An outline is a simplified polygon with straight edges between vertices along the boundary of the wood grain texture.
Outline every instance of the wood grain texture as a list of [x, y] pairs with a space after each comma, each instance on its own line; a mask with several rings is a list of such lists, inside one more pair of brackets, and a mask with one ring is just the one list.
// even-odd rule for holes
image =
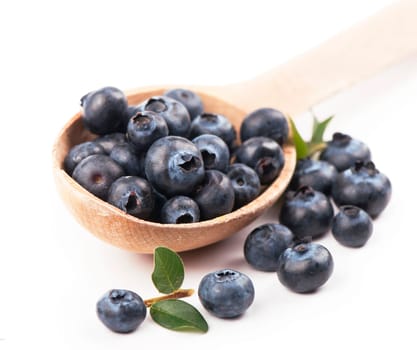
[[266, 72], [253, 80], [245, 81], [227, 86], [219, 86], [207, 87], [203, 90], [221, 97], [225, 100], [245, 110], [252, 110], [260, 106], [267, 106], [280, 109], [284, 112], [293, 115], [303, 112], [328, 97], [356, 83], [372, 76], [392, 65], [412, 56], [417, 56], [417, 0], [405, 0], [397, 2], [351, 28], [335, 36], [318, 47], [276, 68]]

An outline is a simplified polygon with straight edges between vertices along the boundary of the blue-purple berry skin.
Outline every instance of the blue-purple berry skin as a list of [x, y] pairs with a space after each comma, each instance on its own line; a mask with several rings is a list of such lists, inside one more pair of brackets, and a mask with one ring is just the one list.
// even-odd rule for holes
[[66, 156], [64, 160], [64, 168], [67, 173], [71, 176], [75, 167], [85, 158], [91, 155], [98, 154], [104, 154], [106, 153], [103, 147], [99, 144], [93, 141], [87, 141], [76, 145], [72, 147]]
[[127, 143], [127, 141], [125, 133], [116, 132], [116, 133], [105, 134], [94, 139], [94, 142], [98, 144], [103, 147], [106, 153], [106, 154], [110, 154], [114, 146], [125, 144]]
[[265, 271], [277, 271], [279, 257], [285, 249], [286, 249], [293, 243], [294, 237], [293, 233], [284, 225], [273, 223], [268, 223], [259, 226], [252, 230], [250, 234], [247, 237], [244, 244], [244, 256], [247, 262], [253, 267], [258, 270]]
[[204, 106], [201, 98], [198, 94], [193, 91], [187, 89], [178, 88], [174, 89], [170, 89], [163, 94], [178, 101], [184, 105], [188, 111], [191, 119], [192, 120], [199, 115], [203, 113], [204, 109]]
[[314, 242], [297, 244], [293, 247], [287, 248], [280, 256], [278, 264], [277, 274], [280, 282], [292, 291], [299, 293], [306, 293], [313, 292], [326, 283], [332, 274], [334, 267], [334, 263], [333, 258], [329, 250], [322, 245]]
[[316, 190], [321, 192], [327, 195], [331, 194], [332, 187], [338, 173], [337, 169], [331, 164], [325, 161], [306, 158], [297, 161], [297, 165], [290, 183], [290, 189], [295, 190], [302, 186], [309, 186]]
[[81, 98], [81, 116], [85, 127], [94, 134], [103, 135], [119, 131], [124, 122], [128, 106], [126, 97], [122, 91], [114, 87], [105, 87], [89, 93]]
[[349, 247], [360, 247], [364, 246], [371, 236], [373, 229], [373, 225], [371, 217], [363, 210], [357, 207], [349, 205], [340, 207], [339, 213], [337, 213], [333, 219], [332, 226], [332, 233], [336, 240], [343, 245]]
[[198, 289], [198, 295], [201, 302], [205, 309], [215, 316], [221, 318], [235, 318], [241, 316], [253, 303], [255, 294], [255, 290], [251, 279], [245, 274], [233, 269], [223, 269], [205, 275], [200, 282]]
[[155, 200], [152, 188], [148, 181], [136, 176], [122, 176], [113, 182], [109, 190], [107, 201], [111, 204], [122, 210], [126, 213], [141, 219], [148, 219], [151, 215], [154, 209], [155, 204]]
[[101, 199], [106, 200], [110, 186], [118, 178], [125, 175], [123, 168], [110, 157], [111, 156], [100, 154], [89, 156], [83, 159], [75, 168], [72, 175], [73, 179], [88, 191]]
[[200, 219], [200, 210], [197, 204], [194, 200], [189, 197], [185, 196], [175, 196], [166, 201], [161, 209], [160, 216], [161, 223], [168, 224], [181, 224], [198, 222]]
[[176, 100], [171, 98], [167, 96], [153, 96], [139, 105], [138, 108], [141, 111], [150, 111], [154, 112], [163, 118], [168, 126], [169, 134], [170, 135], [185, 137], [189, 136], [191, 121], [189, 114], [185, 106]]
[[235, 163], [230, 165], [228, 169], [227, 175], [231, 181], [231, 183], [235, 193], [235, 198], [234, 209], [237, 209], [249, 203], [253, 200], [260, 194], [261, 190], [261, 185], [259, 177], [255, 171], [251, 168], [244, 164], [240, 163]]
[[201, 153], [195, 145], [190, 140], [177, 136], [166, 136], [155, 141], [148, 150], [145, 159], [145, 170], [146, 176], [156, 190], [168, 197], [179, 195], [190, 195], [195, 189], [204, 180], [204, 165]]
[[240, 128], [240, 133], [241, 141], [243, 142], [252, 137], [259, 136], [264, 136], [272, 139], [282, 146], [288, 140], [289, 129], [287, 120], [283, 113], [278, 110], [271, 108], [261, 108], [252, 112], [245, 117]]
[[226, 173], [228, 169], [230, 161], [230, 152], [228, 147], [226, 143], [219, 137], [215, 135], [209, 134], [203, 134], [193, 139], [192, 141], [197, 147], [200, 151], [202, 155], [204, 163], [205, 170], [218, 170], [224, 173]]
[[114, 289], [107, 292], [96, 304], [96, 311], [99, 318], [107, 328], [114, 332], [121, 333], [130, 333], [137, 329], [146, 317], [147, 309], [141, 297], [132, 291], [120, 289]]
[[149, 111], [137, 112], [133, 117], [131, 117], [127, 125], [127, 132], [126, 132], [128, 141], [136, 153], [142, 153], [146, 152], [153, 142], [168, 135], [169, 131], [165, 119], [156, 113]]
[[308, 237], [316, 238], [324, 234], [330, 230], [332, 219], [334, 215], [334, 211], [331, 203], [328, 197], [322, 193], [307, 186], [303, 186], [296, 191], [287, 192], [286, 196], [282, 205], [279, 217], [280, 223], [288, 227], [298, 239], [302, 239]]
[[262, 185], [267, 185], [273, 182], [279, 175], [284, 167], [285, 161], [283, 150], [277, 142], [267, 137], [259, 136], [257, 137], [253, 137], [247, 140], [240, 145], [235, 152], [236, 158], [236, 162], [245, 164], [254, 169], [258, 175]]
[[327, 142], [327, 147], [320, 153], [320, 159], [328, 162], [334, 165], [339, 172], [343, 171], [354, 165], [356, 161], [360, 161], [367, 162], [371, 160], [371, 153], [369, 148], [366, 144], [359, 140], [355, 139], [348, 135], [339, 132], [333, 134], [333, 137], [331, 141]]
[[140, 177], [145, 178], [144, 165], [145, 157], [145, 153], [136, 154], [129, 143], [125, 143], [123, 144], [115, 145], [112, 149], [110, 156], [116, 162], [123, 167], [126, 175], [131, 175]]
[[203, 134], [212, 134], [220, 137], [228, 146], [230, 150], [232, 148], [236, 140], [236, 131], [234, 127], [228, 119], [224, 115], [211, 113], [203, 113], [195, 118], [192, 122], [190, 129], [190, 138], [192, 139]]
[[358, 161], [354, 166], [341, 173], [337, 176], [333, 187], [332, 194], [333, 199], [337, 206], [348, 205], [353, 205], [359, 207], [364, 210], [373, 218], [379, 216], [389, 203], [392, 192], [392, 187], [389, 178], [378, 170], [372, 162], [363, 163]]
[[234, 205], [234, 191], [229, 178], [221, 172], [216, 170], [207, 170], [205, 173], [204, 180], [198, 188], [192, 197], [196, 202], [200, 209], [200, 214], [201, 220], [208, 220], [232, 212]]

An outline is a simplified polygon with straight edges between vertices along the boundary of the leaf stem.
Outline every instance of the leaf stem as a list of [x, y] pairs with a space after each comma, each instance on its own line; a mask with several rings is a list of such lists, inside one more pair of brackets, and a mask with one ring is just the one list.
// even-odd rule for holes
[[144, 300], [144, 303], [148, 308], [157, 302], [165, 300], [173, 299], [177, 299], [191, 296], [194, 292], [194, 289], [179, 289], [171, 293], [159, 297], [149, 298], [151, 299]]

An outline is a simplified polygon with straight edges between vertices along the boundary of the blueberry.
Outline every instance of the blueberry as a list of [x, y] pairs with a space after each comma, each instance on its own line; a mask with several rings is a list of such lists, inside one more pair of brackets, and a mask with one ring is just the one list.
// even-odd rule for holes
[[302, 186], [309, 186], [316, 190], [321, 192], [327, 195], [330, 195], [333, 183], [338, 173], [336, 168], [331, 164], [325, 161], [310, 159], [304, 159], [298, 160], [293, 176], [291, 180], [290, 187], [293, 190], [295, 190]]
[[164, 118], [153, 112], [149, 111], [137, 112], [133, 117], [131, 117], [127, 125], [127, 138], [133, 149], [138, 153], [145, 152], [153, 142], [160, 138], [168, 135], [168, 127]]
[[236, 131], [231, 123], [225, 116], [218, 114], [207, 113], [203, 113], [194, 119], [191, 124], [190, 134], [190, 138], [195, 138], [203, 134], [212, 134], [217, 136], [221, 138], [228, 146], [230, 148], [233, 146], [236, 139]]
[[184, 105], [187, 109], [189, 113], [191, 120], [192, 120], [197, 116], [203, 113], [204, 108], [203, 103], [199, 95], [194, 92], [190, 90], [177, 88], [178, 89], [172, 89], [165, 92], [164, 95], [174, 99], [178, 101]]
[[186, 196], [177, 196], [168, 200], [164, 205], [161, 210], [161, 223], [168, 224], [174, 224], [191, 223], [198, 222], [200, 218], [200, 211], [198, 206], [196, 202], [192, 199]]
[[320, 236], [329, 231], [334, 213], [332, 205], [330, 201], [326, 195], [307, 186], [302, 186], [296, 191], [291, 191], [287, 193], [281, 208], [279, 219], [281, 223], [289, 228], [294, 234], [298, 238], [312, 237], [313, 238]]
[[283, 113], [277, 110], [270, 108], [261, 108], [254, 111], [245, 117], [240, 128], [240, 137], [242, 142], [243, 142], [250, 138], [257, 136], [264, 136], [272, 139], [282, 146], [288, 138], [289, 129], [287, 120]]
[[145, 101], [138, 106], [139, 110], [144, 111], [150, 111], [154, 112], [159, 115], [165, 120], [169, 130], [169, 135], [173, 135], [185, 137], [188, 137], [190, 129], [190, 124], [191, 122], [189, 114], [185, 106], [179, 102], [167, 96], [154, 96]]
[[154, 142], [148, 150], [145, 160], [145, 170], [146, 176], [156, 190], [169, 197], [177, 195], [187, 195], [193, 192], [196, 187], [204, 180], [204, 163], [200, 152], [196, 146], [189, 140], [178, 136], [166, 136]]
[[286, 227], [280, 224], [268, 223], [257, 227], [253, 230], [251, 232], [247, 237], [244, 244], [244, 255], [247, 262], [256, 269], [263, 271], [277, 271], [279, 257], [285, 249], [286, 249], [292, 244], [294, 237], [291, 231]]
[[282, 284], [294, 292], [301, 293], [313, 292], [328, 281], [333, 271], [334, 264], [332, 256], [325, 246], [311, 242], [309, 243], [301, 243], [286, 249], [279, 258], [277, 274], [279, 279]]
[[193, 139], [192, 141], [197, 147], [200, 151], [202, 155], [204, 163], [205, 170], [218, 170], [225, 173], [228, 169], [230, 158], [230, 154], [229, 149], [225, 142], [219, 137], [215, 135], [209, 134], [203, 134]]
[[144, 179], [134, 176], [123, 176], [113, 182], [109, 190], [107, 202], [117, 207], [126, 213], [141, 219], [146, 219], [150, 216], [154, 209], [155, 201], [154, 195], [150, 184]]
[[240, 163], [235, 163], [230, 165], [228, 170], [227, 175], [231, 181], [232, 186], [235, 194], [235, 198], [234, 207], [236, 209], [241, 207], [247, 204], [253, 200], [259, 195], [261, 190], [261, 186], [259, 178], [256, 172], [251, 168], [244, 164]]
[[76, 181], [88, 191], [100, 198], [106, 200], [110, 186], [116, 179], [124, 175], [124, 171], [122, 167], [107, 155], [98, 154], [89, 156], [83, 159], [75, 168], [72, 175], [75, 181]]
[[201, 220], [206, 220], [214, 218], [228, 213], [232, 211], [234, 206], [234, 191], [229, 178], [224, 174], [216, 170], [207, 170], [205, 174], [204, 180], [197, 189], [193, 197], [193, 198], [197, 203], [200, 209]]
[[260, 136], [258, 137], [252, 137], [241, 144], [236, 151], [236, 162], [245, 164], [254, 169], [258, 175], [262, 185], [266, 185], [272, 183], [279, 175], [284, 165], [285, 160], [283, 152], [279, 144], [270, 138]]
[[96, 143], [92, 141], [87, 141], [80, 144], [73, 146], [70, 150], [66, 156], [64, 160], [64, 168], [66, 172], [70, 175], [72, 175], [72, 173], [77, 164], [87, 157], [91, 155], [98, 154], [105, 154], [105, 150], [101, 145]]
[[374, 162], [365, 162], [358, 161], [354, 166], [341, 173], [337, 176], [333, 187], [332, 194], [334, 201], [338, 206], [347, 205], [353, 205], [359, 207], [364, 210], [373, 218], [377, 217], [386, 207], [391, 197], [392, 188], [390, 181], [387, 176], [379, 172], [375, 167]]
[[362, 161], [366, 162], [371, 160], [371, 153], [367, 145], [361, 141], [355, 139], [348, 135], [340, 133], [334, 133], [331, 141], [327, 142], [327, 146], [320, 155], [320, 159], [328, 162], [334, 165], [339, 172], [347, 169], [354, 165], [356, 161]]
[[144, 321], [147, 312], [146, 307], [141, 297], [132, 291], [120, 289], [114, 289], [109, 291], [97, 302], [96, 309], [99, 319], [112, 331], [120, 333], [128, 333], [137, 329], [140, 324]]
[[112, 133], [100, 136], [94, 139], [94, 142], [102, 146], [107, 154], [110, 154], [113, 148], [117, 145], [126, 144], [127, 140], [125, 134], [123, 133], [115, 132], [117, 133]]
[[154, 210], [153, 211], [151, 215], [148, 219], [148, 220], [156, 222], [160, 222], [161, 221], [160, 216], [161, 210], [162, 208], [168, 200], [166, 196], [159, 192], [153, 187], [152, 188], [155, 200]]
[[203, 306], [212, 314], [220, 318], [234, 318], [243, 314], [250, 306], [253, 302], [254, 298], [254, 287], [252, 282], [248, 276], [238, 271], [230, 269], [223, 269], [205, 275], [199, 284], [198, 293], [199, 298]]
[[127, 143], [121, 144], [114, 146], [109, 156], [120, 165], [122, 166], [124, 170], [126, 175], [132, 175], [136, 176], [145, 177], [144, 166], [145, 157], [146, 153], [142, 153], [138, 154], [132, 150], [132, 146]]
[[93, 133], [101, 135], [117, 132], [120, 128], [124, 121], [128, 106], [126, 97], [122, 91], [114, 87], [105, 87], [89, 93], [81, 98], [81, 113], [84, 126]]
[[373, 225], [370, 216], [363, 210], [354, 206], [349, 205], [340, 207], [340, 212], [334, 217], [332, 225], [332, 233], [336, 240], [343, 245], [350, 247], [361, 247], [367, 242], [371, 235], [373, 230]]

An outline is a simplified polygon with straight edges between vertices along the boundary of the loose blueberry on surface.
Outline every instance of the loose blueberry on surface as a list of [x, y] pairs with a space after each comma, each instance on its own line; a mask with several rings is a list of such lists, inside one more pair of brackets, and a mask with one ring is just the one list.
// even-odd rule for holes
[[155, 202], [154, 194], [150, 185], [147, 180], [134, 176], [123, 176], [113, 182], [109, 190], [107, 202], [117, 207], [126, 213], [141, 219], [147, 219], [154, 210]]
[[200, 214], [201, 220], [208, 220], [228, 213], [232, 211], [234, 206], [234, 191], [230, 180], [226, 175], [219, 171], [215, 170], [207, 170], [205, 173], [204, 180], [197, 189], [193, 197], [200, 209]]
[[219, 137], [215, 135], [209, 134], [203, 134], [193, 139], [192, 141], [197, 147], [200, 151], [202, 155], [204, 163], [205, 170], [218, 170], [225, 173], [229, 167], [230, 155], [229, 149], [226, 143]]
[[109, 291], [97, 302], [96, 309], [98, 317], [103, 323], [106, 326], [112, 331], [120, 333], [129, 333], [137, 329], [140, 324], [144, 321], [147, 312], [146, 307], [141, 297], [132, 291], [120, 289], [114, 289]]
[[279, 257], [285, 249], [289, 248], [293, 242], [294, 236], [292, 232], [286, 227], [280, 224], [268, 223], [257, 227], [253, 230], [251, 232], [247, 237], [244, 244], [244, 255], [247, 262], [253, 267], [258, 270], [265, 271], [277, 271]]
[[290, 183], [290, 189], [295, 190], [302, 186], [309, 186], [316, 190], [321, 192], [327, 195], [330, 195], [333, 183], [338, 173], [336, 168], [331, 164], [325, 161], [317, 160], [306, 158], [297, 161], [297, 165]]
[[137, 112], [133, 117], [131, 117], [127, 125], [127, 139], [136, 153], [142, 153], [146, 151], [154, 141], [168, 135], [168, 127], [164, 118], [153, 112], [149, 111]]
[[340, 207], [340, 212], [334, 216], [332, 227], [332, 233], [336, 240], [343, 245], [350, 247], [362, 247], [367, 242], [371, 235], [373, 230], [373, 225], [370, 216], [363, 210], [354, 206], [347, 205]]
[[117, 132], [124, 121], [128, 106], [126, 97], [122, 91], [114, 87], [104, 87], [104, 88], [91, 92], [81, 98], [81, 114], [84, 125], [88, 130], [95, 134], [102, 135]]
[[227, 144], [229, 148], [232, 148], [236, 139], [236, 131], [234, 127], [231, 123], [225, 116], [218, 114], [207, 113], [203, 113], [194, 119], [191, 124], [190, 134], [190, 138], [192, 139], [204, 134], [211, 134], [215, 135], [219, 137]]
[[284, 165], [285, 160], [283, 151], [279, 144], [270, 138], [260, 136], [258, 137], [252, 137], [241, 144], [236, 151], [236, 162], [245, 164], [254, 169], [258, 175], [262, 185], [266, 185], [272, 183], [279, 175]]
[[227, 175], [231, 181], [232, 186], [234, 190], [235, 196], [234, 209], [239, 208], [247, 204], [253, 200], [259, 195], [261, 190], [261, 186], [259, 178], [256, 172], [251, 168], [244, 164], [240, 163], [235, 163], [230, 165], [228, 170]]
[[187, 195], [193, 192], [196, 187], [204, 180], [204, 163], [200, 152], [196, 146], [189, 140], [178, 136], [166, 136], [154, 142], [148, 150], [145, 160], [145, 170], [146, 176], [156, 190], [169, 197], [177, 195]]
[[73, 171], [77, 164], [87, 157], [91, 155], [98, 154], [104, 154], [106, 153], [104, 149], [101, 145], [96, 143], [92, 141], [87, 141], [82, 143], [81, 143], [72, 147], [66, 156], [64, 160], [64, 168], [67, 173], [71, 176]]
[[244, 118], [240, 130], [240, 137], [242, 142], [256, 136], [264, 136], [272, 139], [282, 146], [286, 141], [288, 137], [289, 129], [287, 120], [283, 113], [277, 110], [270, 108], [261, 108], [252, 112]]
[[108, 191], [112, 183], [118, 178], [125, 175], [123, 168], [110, 157], [111, 156], [99, 154], [89, 156], [83, 159], [75, 168], [72, 175], [73, 179], [86, 189], [88, 191], [100, 198], [106, 200], [108, 193]]
[[121, 165], [125, 172], [125, 175], [132, 175], [136, 176], [145, 177], [144, 166], [145, 157], [145, 153], [138, 154], [132, 150], [131, 144], [125, 143], [114, 146], [109, 156], [120, 165]]
[[154, 112], [159, 115], [165, 120], [169, 130], [169, 135], [173, 135], [185, 137], [188, 137], [190, 129], [190, 124], [191, 122], [189, 114], [185, 106], [179, 102], [167, 96], [154, 96], [143, 102], [138, 107], [140, 111], [150, 111]]
[[387, 206], [391, 197], [392, 188], [390, 181], [387, 176], [379, 172], [372, 161], [366, 163], [359, 161], [352, 167], [339, 174], [336, 178], [332, 192], [332, 196], [335, 202], [338, 206], [347, 205], [353, 205], [359, 207], [364, 210], [373, 218], [377, 217]]
[[280, 211], [279, 219], [281, 223], [289, 228], [297, 238], [301, 238], [310, 237], [315, 238], [320, 236], [330, 230], [332, 220], [334, 213], [332, 205], [330, 201], [326, 195], [307, 186], [302, 186], [296, 191], [289, 191], [286, 195]]
[[234, 318], [243, 314], [250, 306], [253, 302], [254, 298], [254, 287], [252, 282], [248, 276], [238, 271], [230, 269], [223, 269], [205, 275], [199, 284], [198, 293], [199, 298], [204, 308], [214, 315], [220, 318]]
[[327, 147], [320, 153], [320, 159], [328, 162], [334, 165], [339, 172], [343, 171], [354, 165], [356, 161], [368, 162], [371, 158], [371, 153], [367, 145], [361, 141], [354, 139], [348, 135], [340, 133], [334, 133], [331, 141], [327, 142]]
[[311, 242], [309, 243], [301, 243], [286, 249], [279, 258], [277, 274], [279, 279], [282, 284], [291, 290], [298, 293], [304, 293], [313, 292], [327, 282], [333, 271], [334, 264], [332, 256], [328, 249], [321, 245], [316, 243]]
[[161, 217], [161, 223], [170, 224], [178, 224], [198, 222], [200, 218], [200, 212], [199, 208], [197, 204], [194, 200], [189, 197], [185, 196], [177, 196], [168, 200], [164, 205], [161, 210], [160, 219]]
[[110, 154], [113, 148], [117, 145], [126, 144], [127, 140], [125, 134], [123, 133], [115, 132], [117, 133], [112, 133], [100, 136], [94, 139], [94, 142], [102, 146], [107, 154]]
[[204, 108], [203, 103], [199, 95], [194, 92], [190, 90], [178, 88], [176, 89], [172, 89], [165, 92], [164, 95], [174, 99], [178, 101], [184, 105], [188, 111], [191, 119], [192, 120], [197, 116], [203, 113]]

